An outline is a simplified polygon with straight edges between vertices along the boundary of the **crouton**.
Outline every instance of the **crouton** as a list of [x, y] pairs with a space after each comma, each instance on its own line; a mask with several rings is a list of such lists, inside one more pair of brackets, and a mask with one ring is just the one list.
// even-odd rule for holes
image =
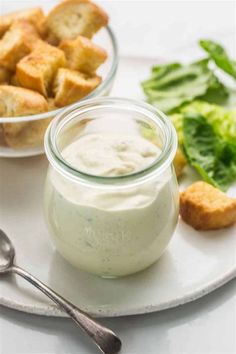
[[59, 69], [55, 78], [53, 87], [53, 91], [55, 95], [55, 103], [58, 107], [62, 107], [73, 103], [88, 95], [92, 91], [101, 83], [101, 79], [98, 75], [90, 76], [73, 70], [67, 69]]
[[45, 118], [47, 119], [42, 119], [34, 121], [30, 121], [25, 123], [19, 123], [21, 129], [13, 132], [9, 130], [9, 123], [4, 124], [4, 140], [7, 146], [18, 149], [20, 148], [39, 147], [43, 145], [44, 135], [48, 126], [53, 118]]
[[48, 110], [51, 111], [56, 110], [59, 108], [55, 105], [55, 101], [54, 98], [49, 98], [47, 99], [48, 105]]
[[25, 56], [29, 54], [33, 49], [39, 38], [39, 36], [33, 25], [23, 20], [19, 20], [13, 24], [0, 41], [0, 65], [5, 68], [9, 70], [14, 71], [17, 63], [19, 61]]
[[[26, 89], [17, 87], [1, 85], [0, 88], [0, 117], [14, 117], [31, 115], [41, 113], [48, 111], [48, 104], [44, 97], [37, 93], [33, 91]], [[18, 145], [22, 145], [20, 138], [31, 133], [29, 132], [27, 133], [25, 132], [20, 135], [23, 129], [29, 128], [29, 122], [21, 122], [17, 123], [2, 123], [4, 139], [7, 145], [14, 147]], [[39, 128], [36, 129], [37, 124], [33, 124], [34, 131], [39, 130]], [[30, 122], [39, 124], [40, 121]]]
[[63, 40], [60, 45], [59, 48], [63, 50], [65, 54], [68, 64], [69, 68], [90, 74], [95, 73], [98, 67], [106, 60], [107, 56], [106, 51], [97, 45], [93, 44], [91, 40], [87, 38], [79, 35], [76, 39], [72, 40]]
[[173, 162], [177, 178], [178, 178], [182, 175], [184, 167], [185, 167], [187, 163], [185, 158], [181, 150], [178, 148]]
[[18, 87], [20, 87], [20, 84], [17, 78], [16, 74], [15, 73], [12, 77], [11, 75], [10, 84], [10, 85]]
[[11, 74], [10, 73], [8, 70], [2, 67], [0, 67], [0, 84], [5, 84], [9, 83]]
[[46, 24], [50, 32], [52, 32], [59, 40], [66, 39], [75, 39], [78, 35], [82, 35], [86, 37], [90, 38], [102, 27], [107, 25], [108, 21], [108, 17], [104, 10], [88, 0], [67, 0], [62, 2], [54, 8], [49, 13], [46, 19]]
[[0, 117], [13, 117], [30, 115], [34, 114], [41, 113], [48, 111], [48, 105], [46, 100], [43, 96], [36, 92], [26, 89], [18, 87], [7, 85], [0, 85]]
[[22, 87], [28, 88], [36, 91], [42, 94], [47, 97], [50, 91], [50, 86], [58, 68], [65, 66], [66, 62], [65, 56], [63, 51], [44, 42], [41, 42], [32, 53], [27, 56], [20, 61], [17, 65], [16, 76], [17, 74], [17, 79]]
[[200, 181], [193, 184], [185, 191], [180, 195], [180, 214], [183, 220], [187, 223], [193, 227], [198, 230], [211, 230], [224, 228], [230, 226], [236, 222], [236, 199], [230, 198], [222, 192], [209, 184], [205, 182]]
[[44, 31], [43, 26], [43, 22], [45, 21], [45, 17], [43, 12], [41, 8], [35, 8], [31, 9], [27, 9], [15, 12], [0, 16], [0, 37], [2, 37], [6, 31], [10, 28], [13, 23], [18, 20], [25, 20], [33, 24], [40, 34]]
[[5, 145], [4, 133], [3, 124], [0, 124], [0, 146], [5, 146], [6, 144]]
[[48, 33], [44, 39], [47, 43], [53, 46], [58, 46], [60, 42], [52, 33]]

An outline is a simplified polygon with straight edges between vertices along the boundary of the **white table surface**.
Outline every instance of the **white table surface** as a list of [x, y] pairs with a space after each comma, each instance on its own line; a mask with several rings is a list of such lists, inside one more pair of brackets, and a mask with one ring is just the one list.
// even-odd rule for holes
[[[234, 280], [223, 287], [199, 300], [177, 308], [148, 315], [109, 319], [100, 321], [109, 326], [119, 334], [124, 343], [122, 354], [231, 354], [236, 353], [236, 281]], [[200, 1], [181, 1], [177, 0], [173, 1], [122, 1], [112, 0], [110, 1], [98, 1], [106, 8], [110, 15], [113, 27], [117, 34], [119, 42], [121, 55], [145, 55], [153, 57], [158, 56], [170, 56], [176, 48], [186, 47], [195, 43], [197, 39], [204, 37], [219, 38], [223, 40], [227, 33], [236, 34], [236, 1]], [[87, 339], [69, 319], [48, 318], [26, 314], [0, 307], [0, 354], [55, 354], [65, 354], [69, 353], [84, 354], [98, 352]], [[0, 0], [0, 11], [14, 1]], [[33, 5], [40, 2], [33, 0], [22, 0], [21, 4]], [[236, 39], [232, 45], [231, 51], [236, 55]]]

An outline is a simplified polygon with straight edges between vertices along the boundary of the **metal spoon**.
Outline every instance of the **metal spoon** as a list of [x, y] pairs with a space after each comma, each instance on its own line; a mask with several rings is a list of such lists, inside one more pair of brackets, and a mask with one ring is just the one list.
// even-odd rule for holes
[[96, 322], [90, 317], [85, 313], [59, 295], [43, 283], [27, 272], [21, 268], [14, 265], [15, 251], [13, 245], [10, 240], [4, 232], [0, 228], [0, 274], [15, 273], [19, 275], [28, 281], [40, 290], [52, 300], [70, 316], [92, 339], [99, 348], [104, 354], [116, 354], [120, 351], [121, 347], [121, 341], [112, 331]]

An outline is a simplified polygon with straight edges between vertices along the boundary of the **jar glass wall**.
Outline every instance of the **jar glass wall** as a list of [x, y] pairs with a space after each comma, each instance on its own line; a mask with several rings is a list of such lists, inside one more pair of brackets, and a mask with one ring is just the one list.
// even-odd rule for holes
[[[105, 277], [112, 277], [128, 275], [144, 269], [156, 261], [165, 250], [174, 232], [178, 217], [178, 187], [172, 163], [177, 147], [177, 138], [173, 127], [167, 118], [160, 112], [147, 104], [125, 99], [105, 98], [86, 100], [71, 110], [67, 110], [58, 116], [48, 129], [45, 139], [45, 147], [47, 156], [50, 163], [45, 188], [45, 213], [50, 232], [55, 246], [62, 256], [75, 266], [86, 271]], [[73, 143], [86, 136], [90, 136], [96, 133], [103, 139], [115, 136], [128, 136], [131, 142], [138, 137], [144, 139], [158, 148], [159, 154], [150, 165], [130, 173], [106, 176], [79, 170], [73, 163], [73, 158], [68, 161], [63, 152]], [[106, 153], [99, 158], [106, 159]]]

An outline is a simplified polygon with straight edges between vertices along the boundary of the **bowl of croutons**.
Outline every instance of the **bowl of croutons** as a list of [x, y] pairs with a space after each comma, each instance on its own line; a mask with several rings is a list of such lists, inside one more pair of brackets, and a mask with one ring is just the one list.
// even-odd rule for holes
[[108, 16], [102, 8], [89, 0], [65, 0], [48, 9], [50, 2], [44, 7], [35, 7], [24, 9], [13, 9], [10, 3], [7, 9], [14, 10], [0, 16], [0, 156], [9, 157], [19, 157], [36, 155], [44, 152], [43, 143], [45, 131], [52, 120], [63, 108], [85, 99], [109, 94], [116, 74], [118, 58], [116, 39], [108, 24]]

